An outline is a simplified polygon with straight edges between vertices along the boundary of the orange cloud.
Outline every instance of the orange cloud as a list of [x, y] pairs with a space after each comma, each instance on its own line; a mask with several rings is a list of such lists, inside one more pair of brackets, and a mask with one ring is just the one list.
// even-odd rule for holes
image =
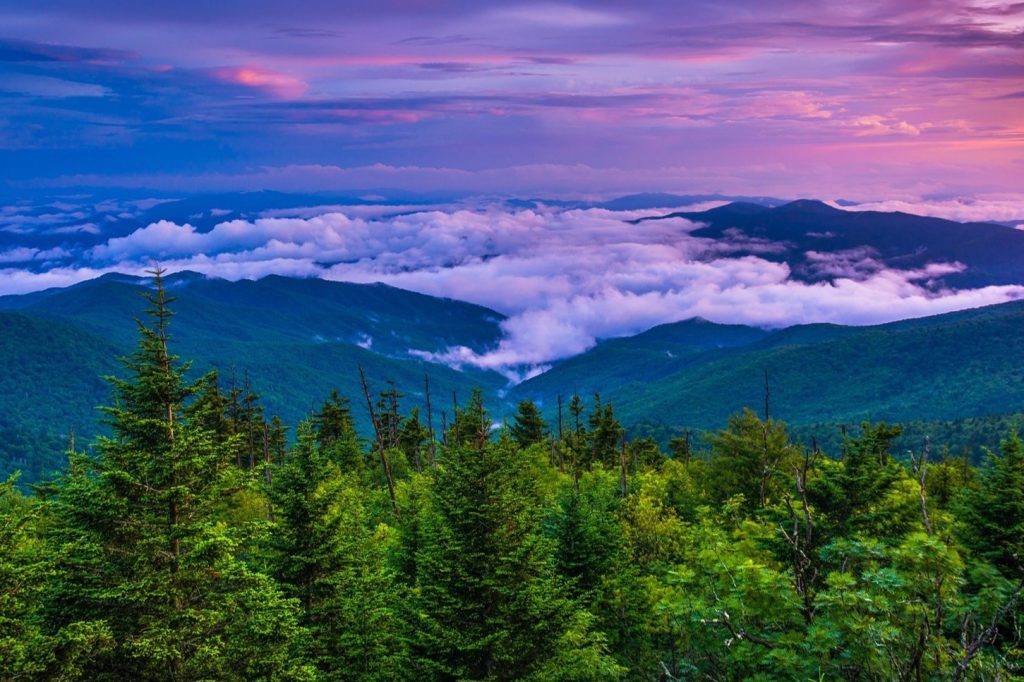
[[261, 90], [281, 99], [294, 99], [302, 96], [308, 89], [308, 84], [303, 80], [290, 75], [271, 71], [258, 67], [250, 66], [218, 68], [210, 72], [214, 77], [223, 81]]

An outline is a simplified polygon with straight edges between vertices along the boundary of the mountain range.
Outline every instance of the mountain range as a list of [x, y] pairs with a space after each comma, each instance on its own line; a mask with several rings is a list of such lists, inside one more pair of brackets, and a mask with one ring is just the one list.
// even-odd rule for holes
[[[182, 271], [166, 278], [176, 314], [171, 327], [175, 352], [194, 363], [193, 375], [217, 367], [223, 385], [248, 383], [268, 409], [292, 426], [312, 412], [334, 387], [351, 399], [364, 431], [369, 430], [357, 368], [363, 367], [375, 392], [391, 381], [405, 394], [404, 407], [424, 406], [424, 376], [429, 376], [435, 418], [480, 387], [496, 420], [511, 415], [518, 400], [535, 400], [550, 420], [556, 418], [558, 398], [578, 393], [589, 402], [595, 392], [614, 404], [616, 415], [632, 433], [648, 433], [663, 441], [687, 428], [695, 432], [722, 427], [730, 414], [745, 406], [764, 410], [766, 389], [771, 415], [789, 422], [800, 434], [835, 444], [840, 425], [879, 420], [914, 423], [914, 438], [933, 433], [959, 444], [994, 444], [996, 429], [979, 438], [979, 420], [996, 419], [1002, 424], [1024, 409], [1024, 334], [1024, 301], [869, 327], [815, 324], [773, 330], [694, 319], [662, 325], [632, 337], [603, 340], [587, 352], [558, 362], [545, 372], [513, 387], [499, 372], [468, 368], [458, 370], [423, 359], [459, 345], [481, 354], [499, 343], [504, 315], [484, 307], [375, 284], [356, 284], [276, 276], [233, 282]], [[0, 475], [21, 468], [32, 481], [59, 466], [72, 431], [84, 443], [101, 430], [95, 406], [109, 403], [109, 388], [101, 377], [121, 372], [117, 358], [132, 352], [137, 335], [133, 321], [143, 315], [149, 280], [112, 273], [74, 286], [0, 298]], [[961, 264], [936, 286], [1024, 283], [1024, 233], [1004, 226], [962, 223], [902, 214], [843, 211], [818, 202], [801, 201], [783, 205], [735, 203], [700, 213], [671, 214], [701, 224], [693, 234], [759, 249], [762, 257], [785, 259], [796, 276], [816, 281], [842, 275], [814, 269], [814, 253], [847, 254], [858, 250], [865, 258], [832, 261], [916, 269], [941, 260]]]
[[958, 264], [953, 272], [938, 271], [928, 276], [946, 286], [971, 287], [1024, 283], [1024, 231], [994, 223], [968, 223], [896, 212], [842, 210], [819, 201], [799, 200], [778, 206], [747, 202], [734, 202], [707, 211], [674, 213], [635, 221], [638, 226], [649, 220], [683, 218], [701, 225], [691, 233], [695, 237], [732, 241], [735, 255], [756, 255], [765, 259], [789, 263], [794, 278], [806, 281], [824, 281], [841, 276], [864, 276], [885, 267], [905, 270], [922, 269], [933, 263]]

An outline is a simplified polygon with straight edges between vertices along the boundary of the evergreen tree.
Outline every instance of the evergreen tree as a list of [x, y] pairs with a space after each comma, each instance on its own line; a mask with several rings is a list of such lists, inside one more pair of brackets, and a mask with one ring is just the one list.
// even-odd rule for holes
[[512, 438], [519, 447], [524, 449], [534, 444], [545, 441], [547, 437], [547, 425], [543, 418], [539, 409], [531, 400], [524, 400], [519, 402], [514, 421], [509, 430]]
[[595, 394], [593, 410], [588, 419], [589, 429], [587, 464], [588, 468], [595, 463], [600, 463], [607, 467], [618, 468], [620, 463], [620, 447], [624, 432], [623, 428], [615, 418], [611, 403], [602, 404], [600, 394]]
[[322, 448], [309, 423], [300, 426], [297, 444], [277, 472], [274, 487], [274, 505], [278, 524], [274, 541], [276, 576], [301, 603], [302, 623], [309, 631], [309, 659], [326, 678], [380, 682], [403, 679], [409, 669], [398, 607], [401, 594], [386, 560], [386, 528], [372, 528], [364, 504], [365, 491], [356, 477], [344, 474], [330, 451], [345, 439], [339, 436]]
[[197, 388], [184, 380], [184, 367], [168, 349], [169, 304], [158, 269], [155, 273], [155, 293], [148, 295], [153, 326], [138, 323], [140, 339], [136, 352], [124, 361], [129, 378], [113, 380], [116, 402], [106, 410], [113, 436], [98, 440], [96, 459], [75, 455], [70, 469], [58, 486], [51, 504], [54, 516], [51, 535], [56, 565], [48, 597], [47, 624], [59, 640], [75, 642], [75, 632], [107, 632], [111, 646], [99, 649], [79, 667], [82, 676], [102, 680], [141, 679], [153, 680], [266, 679], [303, 675], [298, 655], [294, 604], [284, 598], [272, 581], [240, 562], [245, 529], [228, 527], [218, 519], [235, 494], [250, 482], [233, 464], [232, 442], [223, 442], [198, 419], [187, 419], [183, 406]]
[[15, 489], [16, 475], [0, 485], [0, 680], [28, 679], [42, 676], [49, 662], [53, 643], [43, 636], [39, 620], [39, 610], [47, 568], [47, 559], [37, 535], [41, 504], [23, 496]]
[[994, 563], [1005, 575], [1017, 578], [1024, 577], [1024, 444], [1015, 431], [1003, 441], [999, 454], [988, 452], [987, 465], [981, 469], [976, 487], [966, 489], [960, 504], [961, 535], [966, 546], [971, 549], [976, 557]]
[[778, 498], [798, 457], [796, 449], [791, 445], [784, 423], [772, 420], [761, 420], [751, 409], [744, 409], [741, 413], [730, 416], [727, 429], [708, 436], [712, 457], [709, 466], [709, 482], [710, 492], [717, 502], [723, 502], [733, 495], [743, 495], [746, 509], [750, 510], [765, 507], [770, 500]]
[[525, 461], [507, 436], [495, 444], [449, 447], [432, 489], [431, 504], [425, 512], [418, 556], [417, 611], [423, 615], [417, 623], [420, 674], [422, 679], [507, 680], [537, 679], [594, 680], [618, 676], [619, 668], [605, 655], [598, 635], [590, 630], [592, 617], [571, 600], [553, 568], [551, 544], [541, 535], [540, 495], [536, 479], [525, 471]]
[[184, 413], [186, 418], [195, 425], [211, 433], [222, 443], [230, 439], [235, 432], [234, 427], [228, 416], [228, 397], [220, 390], [218, 370], [214, 369], [201, 378], [197, 385], [192, 401], [184, 407]]
[[424, 450], [429, 438], [429, 431], [420, 421], [418, 408], [414, 407], [407, 418], [401, 420], [398, 439], [398, 446], [407, 461], [413, 465], [418, 472], [422, 472], [424, 468], [424, 462], [427, 458]]
[[[810, 480], [808, 487], [810, 501], [823, 515], [821, 530], [828, 530], [831, 536], [845, 537], [858, 533], [879, 537], [887, 535], [894, 538], [916, 526], [919, 512], [916, 506], [903, 505], [899, 509], [884, 503], [907, 477], [906, 471], [891, 455], [892, 442], [901, 432], [900, 428], [879, 424], [863, 423], [859, 437], [844, 436], [844, 455], [839, 465], [822, 467], [823, 475]], [[890, 499], [896, 503], [900, 497]]]
[[352, 414], [349, 400], [340, 396], [337, 390], [333, 390], [330, 396], [322, 405], [320, 411], [313, 416], [311, 424], [317, 445], [326, 453], [327, 458], [336, 463], [342, 471], [361, 477], [366, 474], [366, 458], [363, 452]]
[[484, 404], [482, 392], [478, 389], [474, 389], [466, 408], [456, 409], [447, 440], [450, 445], [480, 448], [489, 438], [491, 423]]

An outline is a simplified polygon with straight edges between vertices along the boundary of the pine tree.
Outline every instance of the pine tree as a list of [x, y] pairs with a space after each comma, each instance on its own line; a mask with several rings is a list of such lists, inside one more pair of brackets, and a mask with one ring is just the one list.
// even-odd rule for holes
[[363, 453], [352, 414], [349, 400], [340, 396], [337, 390], [333, 390], [330, 396], [322, 405], [320, 411], [313, 416], [311, 424], [317, 445], [327, 454], [328, 459], [336, 463], [342, 471], [362, 478], [366, 473], [366, 459]]
[[404, 455], [406, 461], [412, 464], [418, 472], [423, 472], [424, 466], [425, 454], [424, 450], [429, 438], [429, 431], [420, 421], [418, 408], [414, 407], [408, 417], [401, 420], [398, 439], [398, 446]]
[[309, 631], [309, 657], [321, 674], [330, 679], [386, 681], [404, 679], [408, 668], [399, 605], [402, 594], [386, 561], [387, 529], [371, 527], [364, 503], [366, 492], [353, 475], [344, 473], [330, 451], [346, 439], [342, 435], [321, 446], [309, 423], [299, 426], [298, 442], [276, 474], [273, 501], [278, 525], [274, 541], [276, 575], [301, 604], [302, 623]]
[[719, 503], [734, 495], [743, 495], [747, 510], [762, 508], [771, 500], [779, 496], [798, 457], [797, 450], [791, 445], [784, 423], [773, 420], [761, 420], [751, 409], [744, 409], [741, 413], [730, 416], [727, 428], [707, 437], [713, 453], [709, 465], [711, 494]]
[[490, 420], [484, 405], [482, 392], [478, 389], [474, 389], [470, 399], [465, 408], [455, 409], [454, 418], [447, 437], [448, 444], [455, 446], [463, 446], [479, 448], [488, 440], [490, 431]]
[[424, 679], [509, 680], [532, 679], [602, 679], [617, 676], [619, 669], [604, 653], [600, 638], [589, 629], [593, 618], [570, 599], [563, 583], [553, 571], [552, 547], [540, 532], [541, 508], [538, 485], [511, 439], [504, 437], [497, 443], [450, 447], [444, 454], [444, 467], [439, 469], [419, 540], [416, 612], [423, 614], [417, 622], [420, 676]]
[[269, 679], [301, 674], [294, 646], [296, 641], [295, 604], [285, 599], [270, 579], [249, 569], [239, 558], [245, 535], [219, 521], [226, 504], [252, 481], [233, 464], [233, 447], [203, 425], [201, 418], [187, 419], [183, 406], [198, 388], [184, 379], [185, 367], [168, 350], [169, 299], [159, 270], [155, 272], [155, 293], [148, 295], [153, 326], [138, 323], [140, 339], [136, 352], [123, 361], [129, 378], [113, 380], [116, 404], [105, 409], [114, 436], [98, 440], [95, 460], [78, 454], [57, 488], [51, 504], [55, 519], [51, 539], [55, 547], [56, 575], [48, 596], [48, 624], [60, 640], [82, 631], [108, 632], [111, 646], [97, 650], [81, 667], [82, 675], [101, 680]]
[[902, 429], [881, 424], [863, 423], [858, 437], [844, 436], [844, 454], [839, 466], [825, 468], [826, 475], [811, 480], [808, 489], [810, 501], [826, 518], [822, 520], [823, 531], [826, 520], [832, 535], [846, 537], [856, 533], [865, 533], [872, 536], [886, 536], [897, 537], [916, 523], [919, 511], [914, 507], [899, 515], [896, 509], [883, 503], [900, 481], [907, 478], [906, 471], [891, 455], [892, 442], [900, 435]]
[[16, 475], [0, 485], [0, 679], [7, 680], [27, 679], [42, 676], [49, 662], [53, 643], [43, 636], [39, 620], [39, 609], [47, 568], [46, 556], [37, 535], [41, 506], [38, 502], [22, 496], [15, 487]]
[[536, 404], [529, 400], [524, 400], [519, 402], [514, 421], [509, 430], [512, 438], [520, 448], [526, 448], [537, 443], [544, 442], [547, 438], [548, 428]]
[[624, 430], [614, 416], [612, 403], [602, 404], [600, 394], [595, 394], [593, 410], [587, 421], [590, 427], [589, 438], [588, 467], [594, 463], [600, 463], [609, 468], [618, 468], [620, 462], [619, 449]]
[[981, 469], [977, 486], [966, 490], [959, 505], [963, 541], [977, 557], [993, 563], [1007, 576], [1017, 579], [1024, 576], [1024, 444], [1017, 433], [1013, 433], [1001, 443], [1000, 454], [988, 453], [986, 466]]

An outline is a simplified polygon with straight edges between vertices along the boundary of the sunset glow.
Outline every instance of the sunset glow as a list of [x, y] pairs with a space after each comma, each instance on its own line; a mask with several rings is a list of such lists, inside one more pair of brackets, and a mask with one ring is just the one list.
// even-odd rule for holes
[[[413, 190], [608, 192], [638, 190], [738, 191], [876, 199], [1018, 191], [1024, 174], [1024, 8], [1018, 4], [987, 2], [775, 3], [551, 3], [382, 2], [367, 4], [250, 2], [244, 16], [212, 2], [123, 5], [67, 0], [42, 7], [21, 5], [0, 10], [0, 92], [5, 104], [0, 139], [8, 186], [88, 185], [236, 189], [333, 189], [323, 178], [370, 166], [386, 169]], [[520, 169], [541, 164], [543, 180]], [[487, 170], [490, 180], [462, 175]]]

